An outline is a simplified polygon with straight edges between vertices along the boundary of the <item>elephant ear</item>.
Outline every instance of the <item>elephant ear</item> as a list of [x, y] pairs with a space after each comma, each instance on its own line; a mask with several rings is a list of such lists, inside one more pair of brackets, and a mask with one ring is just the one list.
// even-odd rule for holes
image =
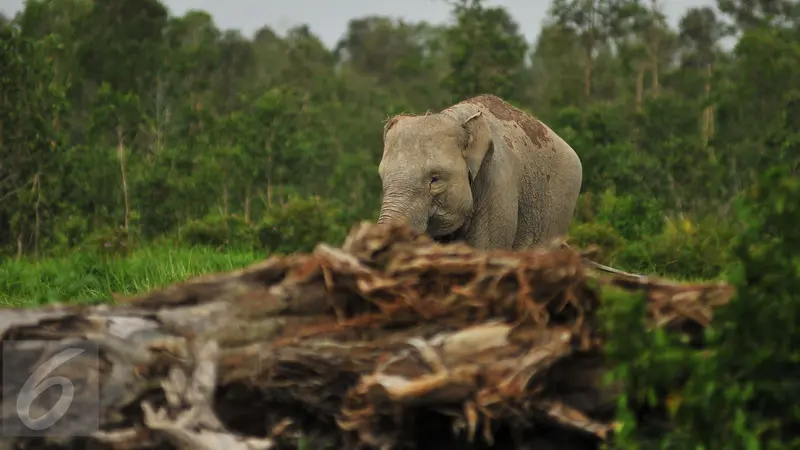
[[493, 145], [491, 137], [491, 132], [487, 122], [481, 117], [483, 113], [479, 111], [465, 120], [461, 125], [465, 132], [466, 137], [463, 155], [466, 161], [471, 182], [476, 178], [487, 153]]

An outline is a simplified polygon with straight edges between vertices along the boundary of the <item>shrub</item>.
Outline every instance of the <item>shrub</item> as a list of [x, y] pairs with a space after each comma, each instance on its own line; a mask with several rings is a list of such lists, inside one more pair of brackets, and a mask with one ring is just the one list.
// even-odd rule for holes
[[333, 245], [338, 245], [345, 237], [348, 229], [345, 225], [342, 215], [343, 208], [333, 202], [327, 201], [316, 196], [308, 197], [292, 196], [283, 205], [271, 207], [258, 225], [258, 239], [263, 246], [273, 252], [283, 253], [302, 252], [311, 252], [318, 243], [323, 242]]
[[639, 199], [627, 194], [617, 195], [612, 188], [604, 191], [599, 195], [593, 196], [589, 193], [582, 194], [577, 209], [577, 218], [570, 230], [570, 240], [575, 247], [585, 248], [593, 244], [599, 246], [603, 251], [606, 263], [621, 269], [641, 273], [652, 273], [684, 279], [720, 277], [727, 266], [729, 258], [728, 246], [737, 229], [714, 215], [705, 215], [694, 221], [688, 217], [666, 218], [660, 203], [651, 199]]
[[[735, 239], [730, 253], [729, 276], [738, 292], [728, 306], [718, 309], [711, 327], [707, 330], [704, 348], [693, 348], [676, 338], [671, 338], [660, 332], [646, 332], [641, 318], [642, 299], [605, 296], [604, 319], [610, 337], [607, 348], [610, 362], [615, 366], [612, 378], [626, 386], [626, 394], [620, 401], [618, 448], [686, 448], [731, 450], [800, 448], [800, 410], [797, 406], [800, 390], [796, 370], [800, 363], [800, 328], [796, 325], [800, 312], [800, 228], [800, 181], [784, 168], [770, 170], [736, 207], [746, 229]], [[657, 424], [641, 422], [632, 412], [631, 406], [637, 404], [662, 409], [666, 423]]]
[[626, 240], [639, 240], [660, 232], [664, 228], [663, 219], [664, 215], [662, 207], [653, 199], [636, 198], [630, 195], [615, 195], [614, 189], [609, 189], [600, 194], [596, 214], [596, 220], [612, 226]]
[[219, 248], [253, 248], [257, 243], [256, 234], [252, 225], [247, 223], [242, 217], [235, 215], [226, 216], [215, 214], [199, 219], [190, 221], [179, 229], [179, 238], [180, 242], [189, 246], [211, 246]]
[[684, 217], [667, 219], [665, 228], [656, 235], [644, 236], [641, 240], [631, 244], [617, 254], [616, 262], [630, 270], [652, 272], [680, 279], [712, 279], [722, 275], [729, 263], [729, 245], [734, 236], [734, 227], [723, 223], [715, 216], [708, 215], [696, 222]]
[[336, 203], [315, 196], [307, 197], [291, 194], [285, 202], [268, 207], [261, 219], [254, 223], [248, 223], [242, 217], [235, 215], [226, 216], [210, 215], [202, 219], [190, 221], [179, 230], [179, 243], [191, 246], [211, 246], [219, 248], [251, 249], [258, 248], [277, 253], [310, 252], [320, 241], [336, 245], [342, 241], [347, 231], [344, 208]]
[[800, 409], [797, 405], [800, 398], [800, 383], [797, 379], [797, 368], [800, 364], [800, 328], [797, 323], [800, 313], [800, 260], [797, 255], [800, 250], [800, 181], [782, 165], [767, 172], [736, 208], [747, 229], [733, 242], [732, 255], [735, 259], [730, 270], [730, 279], [737, 289], [737, 296], [716, 317], [718, 325], [709, 337], [710, 359], [695, 367], [687, 384], [678, 417], [678, 432], [707, 448], [800, 448]]
[[103, 226], [90, 233], [86, 238], [81, 246], [81, 250], [85, 250], [89, 252], [96, 253], [107, 256], [125, 256], [136, 247], [136, 240], [137, 234], [135, 229], [131, 230], [127, 230], [122, 226]]
[[569, 234], [569, 241], [571, 246], [581, 249], [585, 249], [593, 245], [598, 246], [602, 251], [602, 261], [610, 261], [614, 260], [617, 254], [625, 248], [626, 242], [624, 238], [611, 225], [601, 222], [586, 222], [576, 224], [571, 227]]

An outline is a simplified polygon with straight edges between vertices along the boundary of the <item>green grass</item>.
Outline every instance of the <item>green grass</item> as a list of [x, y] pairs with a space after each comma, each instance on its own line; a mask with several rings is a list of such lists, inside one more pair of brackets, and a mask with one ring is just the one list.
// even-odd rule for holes
[[237, 269], [266, 258], [266, 255], [253, 252], [222, 252], [207, 248], [186, 248], [152, 247], [138, 250], [123, 258], [113, 258], [87, 253], [75, 253], [69, 257], [49, 259], [36, 262], [30, 261], [7, 261], [0, 265], [0, 308], [34, 306], [54, 302], [97, 303], [109, 301], [112, 293], [127, 295], [142, 293], [201, 274]]
[[[55, 302], [98, 303], [111, 300], [111, 293], [126, 295], [139, 294], [203, 274], [237, 269], [267, 258], [267, 254], [249, 251], [220, 251], [210, 248], [179, 248], [164, 246], [154, 246], [140, 249], [125, 257], [106, 257], [93, 253], [73, 253], [68, 257], [47, 259], [40, 261], [20, 261], [6, 260], [0, 264], [0, 308], [35, 306]], [[698, 277], [673, 277], [686, 282], [701, 281]]]

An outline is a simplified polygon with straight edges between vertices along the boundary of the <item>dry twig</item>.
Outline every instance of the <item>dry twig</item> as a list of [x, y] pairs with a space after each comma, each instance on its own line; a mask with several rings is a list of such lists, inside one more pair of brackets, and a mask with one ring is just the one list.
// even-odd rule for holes
[[[98, 369], [71, 372], [74, 377], [99, 377], [102, 389], [101, 428], [92, 439], [110, 449], [154, 448], [157, 444], [180, 449], [263, 449], [296, 444], [300, 435], [323, 434], [340, 446], [364, 445], [393, 449], [408, 443], [444, 445], [420, 438], [425, 424], [413, 419], [419, 414], [434, 414], [448, 421], [466, 442], [494, 442], [503, 426], [515, 432], [519, 449], [548, 442], [560, 448], [586, 448], [608, 437], [617, 388], [601, 385], [603, 335], [597, 316], [602, 301], [589, 279], [645, 293], [649, 302], [648, 317], [651, 327], [707, 326], [713, 308], [728, 301], [733, 291], [726, 285], [680, 285], [652, 279], [589, 275], [580, 254], [568, 248], [542, 248], [521, 252], [476, 250], [461, 244], [440, 245], [403, 227], [363, 224], [353, 229], [341, 250], [321, 243], [313, 253], [274, 257], [243, 270], [201, 277], [113, 305], [90, 307], [59, 305], [33, 310], [6, 310], [0, 316], [3, 341], [44, 339], [59, 341], [63, 347], [78, 338], [98, 344], [103, 358]], [[67, 437], [56, 448], [79, 448], [79, 439]], [[17, 438], [16, 445], [33, 442], [28, 438]]]

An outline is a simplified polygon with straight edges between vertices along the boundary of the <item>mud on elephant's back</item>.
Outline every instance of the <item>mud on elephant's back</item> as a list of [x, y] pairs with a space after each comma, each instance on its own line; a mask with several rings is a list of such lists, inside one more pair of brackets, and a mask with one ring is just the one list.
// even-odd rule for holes
[[508, 122], [514, 126], [519, 126], [530, 139], [534, 146], [541, 148], [552, 143], [552, 138], [549, 133], [547, 127], [540, 121], [530, 114], [525, 112], [495, 96], [489, 95], [482, 95], [467, 100], [464, 102], [484, 106], [496, 118], [503, 121]]

